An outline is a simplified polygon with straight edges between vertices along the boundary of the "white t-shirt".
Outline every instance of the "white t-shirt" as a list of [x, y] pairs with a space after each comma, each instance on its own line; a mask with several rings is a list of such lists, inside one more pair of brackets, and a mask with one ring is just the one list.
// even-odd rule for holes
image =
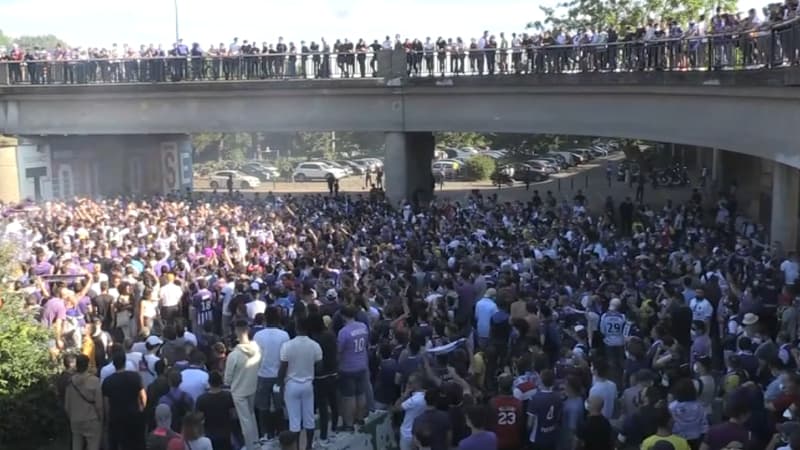
[[173, 283], [169, 283], [160, 288], [159, 295], [160, 307], [174, 307], [180, 305], [181, 299], [183, 295], [183, 289], [179, 286]]
[[609, 380], [598, 380], [593, 383], [589, 393], [590, 397], [595, 396], [602, 398], [604, 402], [603, 405], [602, 413], [607, 419], [611, 420], [613, 417], [615, 409], [615, 404], [617, 396], [617, 387], [615, 383]]
[[[116, 372], [113, 362], [109, 362], [108, 364], [101, 368], [100, 377], [101, 385], [104, 380], [109, 376]], [[125, 370], [134, 372], [138, 372], [138, 365], [133, 364], [130, 360], [126, 360], [126, 366]]]
[[191, 396], [195, 402], [200, 396], [207, 391], [209, 376], [207, 372], [201, 369], [189, 367], [191, 368], [184, 369], [181, 373], [182, 377], [182, 381], [179, 388]]
[[427, 404], [425, 400], [425, 393], [422, 391], [417, 391], [412, 394], [412, 396], [405, 400], [401, 405], [405, 413], [400, 429], [401, 438], [408, 439], [413, 439], [413, 434], [412, 432], [414, 420], [426, 410]]
[[286, 376], [289, 379], [300, 383], [304, 383], [313, 381], [315, 369], [315, 363], [322, 360], [322, 350], [318, 343], [314, 341], [307, 336], [297, 336], [283, 344], [280, 350], [280, 358], [281, 362], [287, 362], [288, 366]]
[[800, 274], [800, 267], [797, 262], [789, 260], [784, 260], [780, 266], [780, 270], [784, 273], [785, 285], [794, 284]]
[[264, 378], [277, 378], [280, 366], [280, 352], [283, 344], [290, 340], [288, 333], [281, 329], [269, 327], [255, 333], [253, 340], [260, 348], [262, 357], [260, 367], [258, 372], [258, 376]]
[[696, 297], [690, 301], [690, 307], [692, 311], [693, 320], [697, 321], [701, 321], [708, 322], [713, 315], [713, 307], [709, 301], [703, 298], [699, 299]]
[[267, 306], [266, 302], [262, 300], [255, 300], [246, 304], [246, 312], [249, 320], [252, 321], [254, 320], [256, 315], [260, 313], [265, 313]]
[[138, 367], [142, 380], [143, 385], [145, 388], [151, 384], [155, 380], [156, 376], [156, 372], [155, 367], [156, 362], [160, 360], [158, 356], [151, 354], [145, 354], [144, 358], [147, 368], [142, 368], [141, 365]]

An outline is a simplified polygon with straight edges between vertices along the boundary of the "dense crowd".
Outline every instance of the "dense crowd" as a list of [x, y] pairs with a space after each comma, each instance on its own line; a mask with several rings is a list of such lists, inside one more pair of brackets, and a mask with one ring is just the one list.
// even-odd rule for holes
[[487, 30], [478, 38], [401, 39], [400, 35], [380, 41], [337, 39], [332, 45], [323, 38], [319, 41], [285, 42], [282, 37], [273, 43], [234, 39], [230, 44], [221, 43], [204, 48], [198, 43], [187, 45], [180, 39], [167, 49], [160, 45], [93, 47], [20, 48], [16, 43], [0, 55], [8, 64], [8, 78], [11, 83], [28, 82], [34, 84], [116, 82], [156, 82], [190, 80], [224, 80], [308, 77], [320, 78], [377, 76], [378, 70], [378, 53], [382, 50], [398, 49], [406, 51], [408, 75], [435, 75], [533, 73], [557, 73], [579, 71], [653, 70], [772, 65], [797, 62], [800, 48], [800, 32], [795, 19], [799, 6], [791, 0], [764, 8], [763, 17], [753, 8], [745, 14], [724, 12], [720, 7], [712, 17], [700, 16], [697, 20], [682, 24], [668, 18], [662, 21], [649, 20], [640, 27], [566, 30], [557, 29], [534, 33], [490, 34]]
[[568, 200], [535, 191], [528, 202], [508, 202], [476, 192], [466, 200], [394, 207], [381, 200], [358, 196], [254, 197], [193, 195], [186, 197], [59, 202], [6, 211], [3, 237], [24, 247], [17, 289], [25, 294], [27, 310], [52, 331], [51, 354], [66, 366], [57, 384], [71, 427], [73, 449], [257, 449], [266, 444], [289, 449], [324, 448], [363, 428], [371, 410], [393, 415], [400, 449], [468, 450], [517, 449], [640, 449], [645, 450], [800, 449], [800, 388], [796, 284], [800, 267], [797, 256], [764, 245], [764, 228], [741, 217], [733, 188], [707, 209], [698, 190], [689, 202], [655, 208], [626, 199], [617, 205], [609, 197], [604, 209], [590, 214], [582, 192]]

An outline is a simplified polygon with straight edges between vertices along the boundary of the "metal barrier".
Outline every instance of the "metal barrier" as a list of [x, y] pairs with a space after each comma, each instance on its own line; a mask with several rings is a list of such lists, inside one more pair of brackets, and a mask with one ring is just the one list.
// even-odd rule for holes
[[[391, 55], [392, 51], [335, 53], [329, 52], [239, 55], [235, 56], [139, 57], [132, 59], [0, 60], [0, 84], [86, 84], [109, 83], [155, 83], [206, 80], [253, 80], [311, 78], [368, 78], [400, 73], [409, 76], [471, 76], [521, 74], [561, 74], [595, 72], [738, 70], [769, 68], [800, 63], [800, 17], [763, 29], [702, 36], [690, 36], [669, 39], [624, 41], [573, 45], [534, 45], [523, 48], [460, 49], [450, 47], [419, 52], [398, 48], [399, 55]], [[396, 67], [404, 57], [404, 67]]]

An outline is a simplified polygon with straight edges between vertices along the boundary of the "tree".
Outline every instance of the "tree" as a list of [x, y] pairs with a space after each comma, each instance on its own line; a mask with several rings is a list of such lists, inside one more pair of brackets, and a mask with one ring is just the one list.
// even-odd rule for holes
[[477, 148], [483, 148], [489, 146], [489, 141], [485, 134], [470, 132], [439, 132], [434, 133], [437, 145], [441, 147], [458, 148], [470, 147]]
[[490, 177], [496, 168], [496, 164], [494, 159], [488, 156], [480, 155], [475, 155], [466, 160], [465, 167], [466, 176], [472, 180], [484, 180]]
[[257, 144], [257, 137], [255, 133], [201, 133], [192, 135], [192, 140], [197, 162], [205, 162], [213, 160], [220, 161], [233, 161], [238, 162], [245, 161], [249, 156], [252, 160]]
[[502, 149], [506, 149], [506, 154], [504, 160], [511, 162], [519, 162], [531, 159], [537, 154], [542, 153], [560, 148], [567, 140], [564, 136], [548, 134], [506, 134], [494, 134], [490, 135], [491, 143], [493, 148]]
[[[0, 411], [6, 412], [0, 422], [0, 448], [27, 448], [24, 444], [53, 437], [62, 430], [63, 419], [52, 382], [57, 369], [48, 352], [49, 332], [37, 322], [25, 308], [24, 299], [20, 294], [13, 292], [5, 285], [0, 285], [0, 297], [3, 301], [0, 307]], [[13, 272], [17, 263], [18, 248], [9, 242], [0, 245], [0, 280], [13, 279]]]
[[553, 28], [575, 31], [585, 27], [595, 30], [599, 30], [611, 27], [622, 30], [628, 27], [637, 28], [645, 25], [648, 20], [674, 20], [685, 26], [691, 20], [695, 20], [702, 14], [710, 14], [718, 5], [729, 12], [736, 7], [736, 0], [565, 0], [553, 7], [539, 6], [545, 17], [544, 21], [529, 22], [528, 28], [538, 29]]
[[32, 49], [36, 47], [51, 50], [57, 47], [57, 45], [66, 46], [66, 42], [51, 34], [46, 35], [37, 35], [31, 36], [23, 35], [13, 40], [23, 49]]
[[295, 137], [292, 144], [298, 155], [302, 155], [308, 158], [335, 159], [336, 155], [334, 153], [332, 142], [332, 136], [331, 132], [298, 132]]

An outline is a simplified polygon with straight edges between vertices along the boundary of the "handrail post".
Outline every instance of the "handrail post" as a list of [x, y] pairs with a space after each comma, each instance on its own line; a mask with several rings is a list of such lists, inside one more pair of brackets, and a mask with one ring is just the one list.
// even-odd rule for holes
[[10, 83], [9, 65], [7, 61], [2, 61], [4, 62], [0, 62], [0, 85], [9, 85]]

